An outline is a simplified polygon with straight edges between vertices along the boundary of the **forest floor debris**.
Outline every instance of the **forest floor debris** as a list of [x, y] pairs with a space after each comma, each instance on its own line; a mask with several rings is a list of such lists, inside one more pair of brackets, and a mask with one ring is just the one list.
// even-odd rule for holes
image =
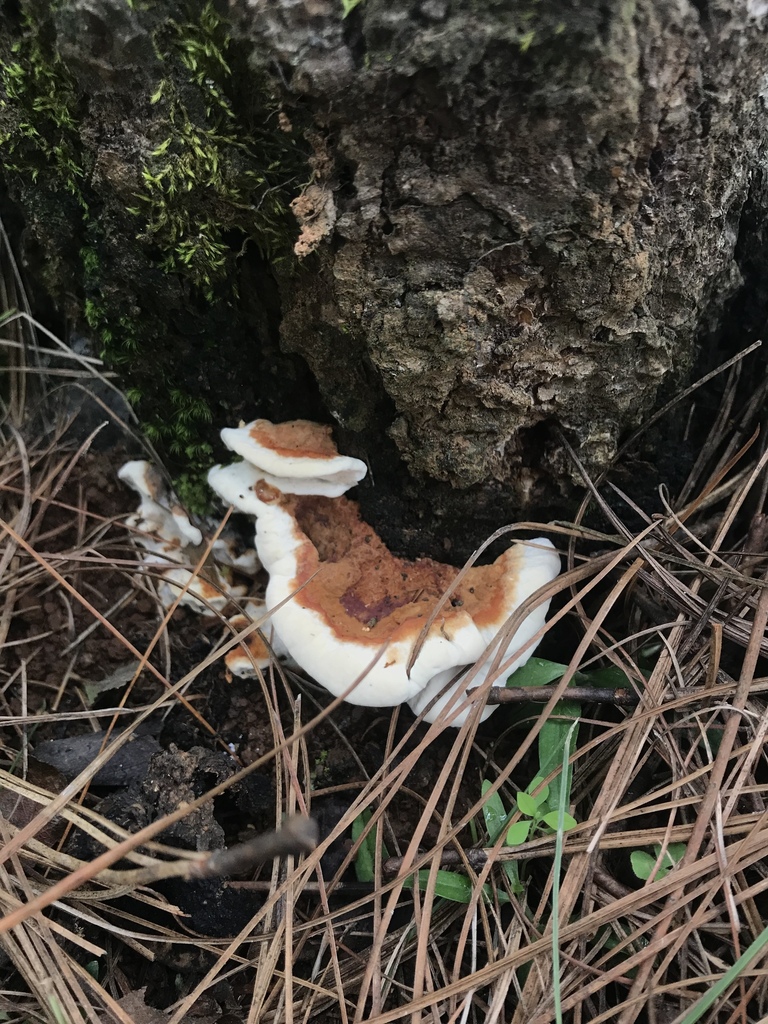
[[[547, 688], [544, 703], [503, 706], [488, 724], [472, 715], [458, 731], [419, 724], [405, 707], [379, 710], [346, 705], [274, 662], [256, 679], [231, 679], [224, 666], [225, 623], [164, 606], [125, 524], [135, 502], [114, 476], [128, 448], [101, 450], [55, 418], [56, 368], [47, 367], [48, 388], [30, 392], [36, 367], [18, 356], [40, 341], [29, 319], [8, 317], [3, 335], [25, 347], [10, 349], [0, 463], [1, 498], [0, 853], [0, 1019], [111, 1022], [372, 1022], [400, 1020], [482, 1022], [608, 1021], [757, 1022], [768, 1012], [765, 967], [768, 822], [766, 754], [766, 448], [757, 431], [764, 395], [759, 389], [745, 399], [739, 362], [720, 378], [721, 408], [683, 491], [651, 514], [607, 482], [585, 481], [587, 497], [570, 524], [542, 525], [566, 559], [549, 637], [513, 684]], [[248, 876], [141, 884], [130, 874], [246, 841], [298, 813], [318, 820], [319, 844], [299, 859], [267, 861]], [[100, 369], [77, 363], [78, 386], [87, 390]], [[634, 700], [605, 702], [606, 689], [629, 691]]]

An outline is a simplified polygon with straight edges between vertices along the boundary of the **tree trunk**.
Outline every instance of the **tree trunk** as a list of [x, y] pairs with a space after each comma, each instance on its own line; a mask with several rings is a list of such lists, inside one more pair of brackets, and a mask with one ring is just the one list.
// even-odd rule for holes
[[[127, 5], [124, 0], [73, 0], [54, 9], [28, 0], [3, 29], [7, 190], [25, 226], [29, 269], [76, 321], [86, 312], [108, 355], [122, 364], [161, 440], [147, 367], [156, 368], [201, 464], [208, 457], [199, 422], [211, 415], [216, 429], [236, 416], [322, 416], [337, 424], [343, 450], [369, 459], [373, 484], [362, 492], [362, 502], [387, 539], [402, 551], [464, 555], [490, 528], [568, 500], [574, 474], [555, 429], [560, 428], [593, 473], [609, 465], [621, 436], [653, 408], [660, 390], [691, 367], [699, 339], [721, 322], [731, 300], [748, 301], [755, 324], [764, 316], [765, 287], [756, 285], [767, 255], [761, 225], [768, 203], [761, 167], [765, 134], [766, 4], [761, 0], [538, 1], [398, 0], [343, 0], [231, 0], [230, 4]], [[134, 348], [115, 341], [123, 318]], [[40, 152], [46, 155], [32, 183], [28, 166]]]

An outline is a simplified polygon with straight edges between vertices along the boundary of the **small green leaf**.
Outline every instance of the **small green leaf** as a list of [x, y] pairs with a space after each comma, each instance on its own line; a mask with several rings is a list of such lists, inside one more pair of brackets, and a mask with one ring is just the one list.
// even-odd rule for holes
[[[468, 903], [472, 895], [472, 885], [467, 875], [438, 869], [435, 884], [435, 893], [443, 898], [462, 903]], [[429, 872], [425, 870], [424, 874], [428, 876]]]
[[632, 869], [637, 878], [641, 880], [648, 880], [657, 860], [646, 852], [641, 850], [636, 850], [631, 853], [630, 858]]
[[526, 788], [526, 792], [534, 799], [538, 812], [547, 804], [550, 793], [550, 789], [549, 785], [543, 786], [537, 793], [532, 792], [540, 784], [541, 778], [538, 775], [533, 784]]
[[[520, 879], [519, 866], [516, 861], [505, 861], [501, 863], [507, 877], [510, 888], [515, 895], [520, 895], [525, 892], [525, 886]], [[505, 895], [501, 892], [498, 893], [500, 902], [507, 902]]]
[[[509, 815], [498, 792], [488, 797], [483, 804], [483, 812], [486, 829], [488, 833], [490, 842], [494, 843], [505, 826]], [[481, 792], [484, 797], [493, 784], [487, 779], [482, 782]]]
[[519, 792], [516, 798], [517, 805], [521, 813], [526, 815], [531, 818], [537, 817], [537, 802], [530, 794], [523, 792]]
[[343, 17], [345, 18], [357, 7], [361, 0], [341, 0], [343, 11]]
[[[372, 830], [361, 844], [355, 859], [355, 871], [358, 882], [373, 882], [375, 872], [375, 830]], [[355, 843], [362, 834], [371, 817], [371, 811], [367, 808], [355, 818], [352, 824], [352, 838]]]
[[617, 689], [628, 688], [632, 685], [626, 674], [616, 666], [612, 665], [608, 665], [601, 668], [588, 671], [583, 673], [579, 673], [580, 680], [584, 685]]
[[[439, 869], [436, 875], [434, 892], [436, 896], [455, 902], [466, 904], [471, 901], [473, 890], [473, 885], [469, 878], [463, 874]], [[418, 873], [418, 881], [419, 889], [424, 891], [427, 886], [430, 873], [429, 869], [421, 869]], [[486, 883], [483, 887], [483, 896], [488, 902], [492, 901], [494, 891], [490, 885]], [[500, 903], [510, 902], [507, 896], [502, 890], [496, 890], [496, 897]], [[413, 875], [404, 881], [404, 888], [413, 889]]]
[[[667, 849], [665, 860], [671, 860], [670, 866], [677, 864], [681, 861], [687, 849], [687, 844], [683, 842], [678, 842], [676, 843], [670, 843]], [[660, 851], [661, 847], [657, 845], [656, 849], [657, 855]]]
[[[630, 858], [633, 871], [639, 879], [646, 880], [650, 877], [659, 858], [662, 848], [660, 844], [654, 844], [654, 856], [642, 850], [633, 851]], [[686, 851], [686, 843], [670, 843], [654, 876], [654, 880], [662, 880], [669, 872], [682, 858]]]
[[[534, 791], [543, 783], [544, 776], [540, 774], [536, 774], [525, 790], [529, 794], [533, 795]], [[549, 789], [548, 785], [542, 788], [541, 792], [545, 794], [545, 799], [549, 796]]]
[[[484, 819], [491, 843], [495, 842], [501, 832], [505, 827], [510, 815], [506, 810], [498, 792], [487, 798], [483, 806]], [[516, 822], [508, 828], [504, 843], [508, 846], [520, 845], [528, 839], [533, 824], [530, 820]], [[522, 892], [522, 887], [519, 879], [517, 863], [509, 862], [504, 866], [514, 892]], [[489, 780], [483, 780], [482, 793], [484, 797], [492, 785]]]
[[514, 687], [539, 687], [548, 685], [554, 681], [561, 678], [567, 669], [566, 665], [551, 662], [541, 658], [531, 657], [525, 665], [517, 669], [507, 680], [507, 686]]
[[520, 845], [526, 842], [529, 836], [532, 824], [532, 820], [522, 820], [511, 825], [507, 831], [506, 840], [506, 846], [512, 846]]
[[[542, 819], [543, 823], [549, 827], [553, 832], [557, 832], [558, 822], [558, 810], [546, 813]], [[564, 811], [563, 818], [563, 825], [564, 831], [574, 828], [579, 823], [568, 813]]]

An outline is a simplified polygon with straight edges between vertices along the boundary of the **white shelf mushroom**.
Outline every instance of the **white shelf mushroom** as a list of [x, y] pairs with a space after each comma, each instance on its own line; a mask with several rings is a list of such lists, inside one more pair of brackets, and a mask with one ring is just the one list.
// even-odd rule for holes
[[246, 592], [244, 587], [231, 588], [215, 566], [206, 569], [207, 576], [194, 574], [178, 563], [196, 562], [201, 554], [202, 532], [191, 524], [186, 514], [167, 491], [157, 470], [146, 461], [134, 460], [124, 464], [118, 472], [118, 477], [140, 495], [141, 501], [138, 512], [127, 520], [129, 526], [137, 531], [136, 540], [145, 553], [142, 562], [159, 570], [158, 595], [164, 608], [169, 608], [177, 600], [199, 614], [222, 611], [233, 597], [240, 597]]
[[[355, 458], [339, 455], [331, 436], [331, 428], [303, 420], [297, 420], [277, 425], [262, 419], [236, 428], [225, 428], [220, 432], [224, 443], [244, 459], [244, 463], [235, 464], [225, 469], [216, 466], [211, 473], [232, 471], [240, 474], [239, 478], [247, 489], [260, 480], [285, 491], [288, 486], [291, 494], [307, 494], [339, 497], [365, 477], [367, 470], [365, 463]], [[215, 488], [209, 473], [209, 483]]]
[[[172, 499], [156, 469], [148, 462], [136, 460], [126, 463], [118, 472], [118, 476], [141, 496], [141, 503], [137, 513], [128, 519], [128, 525], [137, 530], [136, 541], [143, 551], [142, 563], [158, 571], [157, 592], [163, 608], [169, 608], [177, 602], [198, 614], [223, 613], [233, 600], [243, 598], [247, 587], [231, 585], [231, 569], [254, 577], [261, 567], [254, 549], [237, 554], [231, 537], [221, 536], [212, 544], [212, 559], [206, 559], [205, 574], [195, 574], [181, 563], [197, 563], [204, 552], [202, 532], [190, 523], [185, 513]], [[264, 634], [270, 642], [268, 647], [259, 629], [254, 629], [241, 642], [226, 653], [224, 660], [227, 670], [239, 678], [251, 678], [267, 668], [273, 653], [286, 663], [291, 661], [270, 623], [265, 623]], [[265, 602], [251, 598], [243, 603], [243, 611], [226, 619], [230, 629], [239, 632], [265, 618]]]
[[132, 460], [124, 464], [118, 472], [118, 477], [140, 495], [142, 500], [137, 513], [129, 519], [128, 525], [144, 533], [138, 542], [146, 549], [161, 554], [170, 554], [188, 545], [197, 546], [202, 542], [202, 535], [199, 529], [193, 526], [182, 509], [171, 503], [168, 493], [158, 472], [149, 462], [142, 460]]
[[[256, 517], [256, 548], [269, 577], [265, 601], [277, 634], [292, 658], [330, 692], [362, 706], [391, 706], [408, 700], [417, 714], [457, 675], [475, 664], [519, 604], [560, 573], [560, 560], [549, 539], [515, 543], [491, 565], [471, 568], [457, 585], [458, 569], [428, 559], [406, 560], [394, 557], [369, 525], [362, 522], [357, 505], [339, 495], [365, 476], [365, 463], [338, 455], [327, 428], [303, 420], [277, 425], [259, 419], [250, 425], [222, 432], [225, 442], [247, 461], [211, 469], [209, 485], [228, 503]], [[510, 655], [532, 639], [544, 623], [549, 601], [540, 603], [526, 618], [506, 648]], [[455, 692], [467, 690], [461, 678], [448, 693], [437, 700], [424, 718], [435, 722]], [[447, 590], [451, 596], [433, 621], [410, 670], [409, 661], [431, 613]], [[516, 659], [513, 667], [522, 666], [535, 649], [533, 644]], [[450, 724], [461, 725], [467, 711]], [[489, 707], [482, 712], [485, 718], [496, 709]]]
[[231, 674], [240, 678], [255, 678], [259, 671], [265, 671], [269, 666], [273, 654], [283, 662], [291, 662], [287, 652], [267, 618], [266, 604], [262, 601], [250, 598], [244, 605], [244, 612], [228, 618], [230, 628], [239, 632], [251, 624], [262, 621], [264, 634], [269, 643], [265, 642], [261, 630], [254, 628], [238, 645], [227, 652], [224, 659], [226, 667]]

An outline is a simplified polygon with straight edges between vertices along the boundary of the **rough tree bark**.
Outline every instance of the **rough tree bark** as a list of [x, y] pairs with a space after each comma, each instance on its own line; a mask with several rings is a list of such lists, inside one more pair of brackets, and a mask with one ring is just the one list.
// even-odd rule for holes
[[[643, 0], [620, 2], [545, 0], [362, 0], [344, 16], [341, 0], [231, 0], [230, 5], [171, 4], [179, 30], [169, 42], [153, 12], [120, 0], [70, 0], [45, 16], [34, 2], [24, 7], [70, 74], [78, 151], [87, 157], [86, 203], [102, 217], [99, 239], [87, 224], [83, 236], [100, 256], [98, 295], [128, 291], [134, 316], [150, 315], [171, 340], [191, 331], [204, 339], [190, 358], [189, 387], [206, 387], [215, 416], [319, 412], [338, 424], [344, 448], [370, 460], [374, 482], [362, 499], [386, 537], [402, 551], [449, 549], [459, 558], [491, 527], [567, 499], [573, 475], [554, 428], [560, 427], [593, 472], [608, 466], [621, 436], [654, 407], [660, 388], [687, 372], [702, 338], [749, 289], [754, 323], [764, 314], [765, 288], [758, 283], [767, 253], [762, 228], [768, 197], [763, 173], [768, 6], [761, 0]], [[137, 233], [126, 211], [167, 131], [177, 161], [192, 142], [157, 82], [170, 79], [191, 124], [205, 124], [190, 89], [205, 83], [206, 63], [185, 61], [184, 40], [214, 37], [189, 31], [203, 17], [213, 18], [230, 75], [222, 85], [232, 116], [254, 124], [257, 93], [284, 150], [300, 163], [255, 201], [241, 193], [242, 218], [219, 201], [221, 261], [240, 288], [226, 299], [162, 260], [163, 231]], [[262, 244], [259, 256], [246, 243], [259, 235], [254, 208], [279, 191], [293, 201], [295, 261]], [[10, 171], [7, 188], [31, 236], [52, 238], [33, 189]], [[59, 236], [58, 269], [45, 282], [59, 300], [64, 280], [83, 281]], [[233, 364], [240, 384], [245, 366], [261, 379], [222, 401]], [[181, 64], [163, 65], [181, 38]], [[232, 344], [209, 345], [226, 331]]]

